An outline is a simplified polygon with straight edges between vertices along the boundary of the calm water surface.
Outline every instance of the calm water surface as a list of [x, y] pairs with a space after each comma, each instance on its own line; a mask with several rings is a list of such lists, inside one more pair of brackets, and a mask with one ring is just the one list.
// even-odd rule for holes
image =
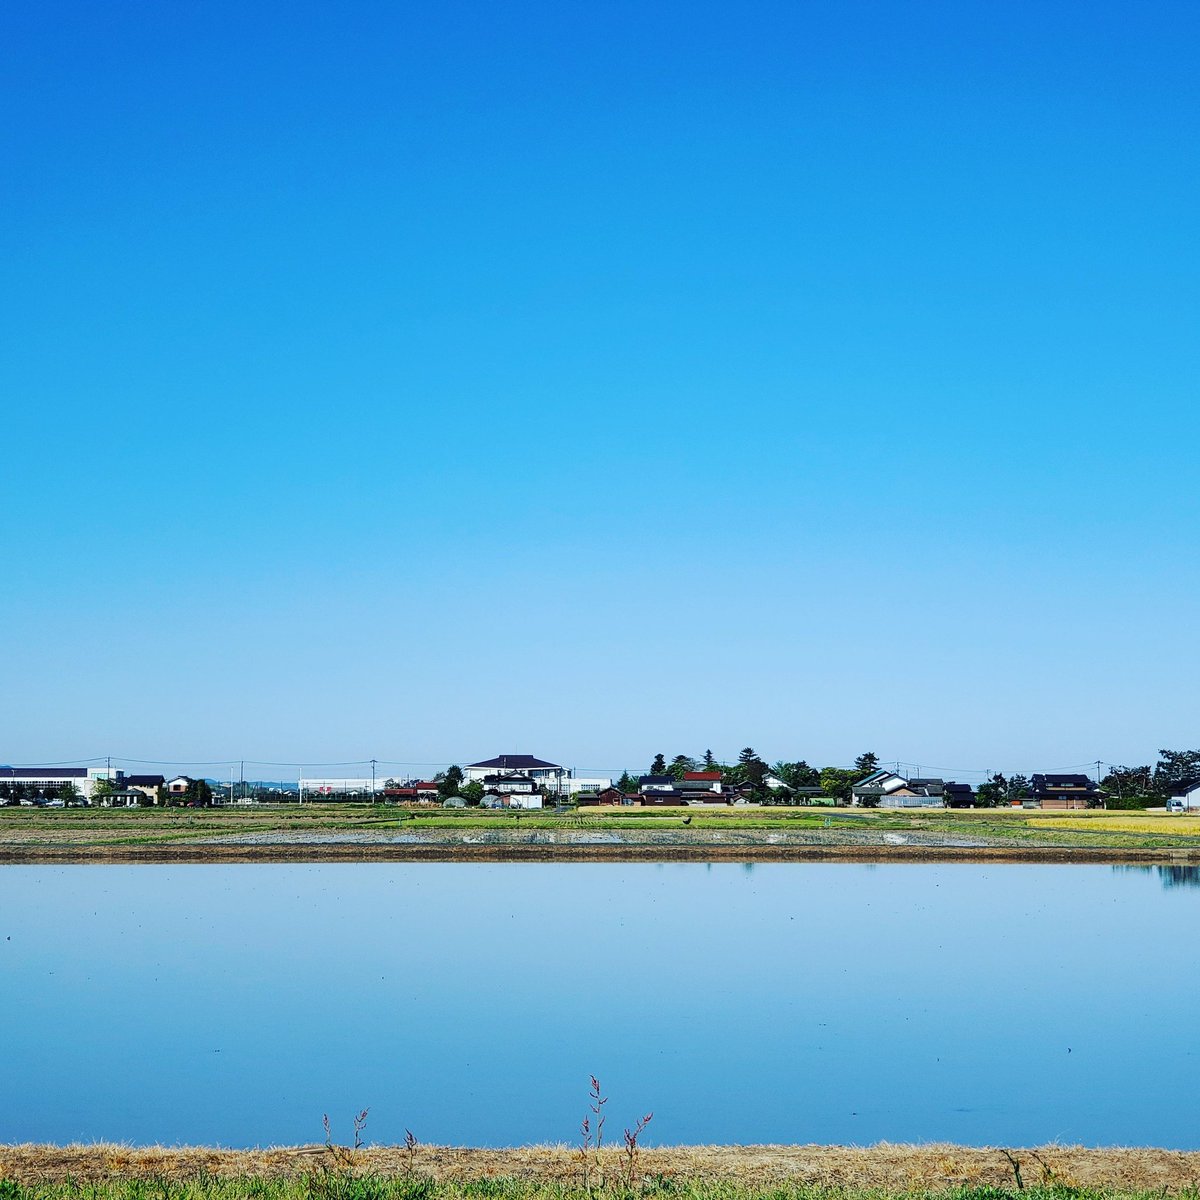
[[609, 1133], [652, 1108], [654, 1143], [924, 1141], [1200, 1146], [1200, 890], [1195, 870], [1003, 865], [384, 865], [0, 868], [0, 1142], [93, 1140], [244, 1145], [320, 1141], [325, 1111], [338, 1141], [352, 1140], [351, 1114], [369, 1105], [368, 1139], [402, 1141], [407, 1126], [423, 1141], [493, 1145], [575, 1140], [591, 1072], [609, 1093]]

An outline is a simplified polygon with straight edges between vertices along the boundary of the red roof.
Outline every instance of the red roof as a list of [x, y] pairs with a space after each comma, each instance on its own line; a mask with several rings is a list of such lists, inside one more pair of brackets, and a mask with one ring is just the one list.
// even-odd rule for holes
[[721, 771], [712, 771], [710, 772], [685, 772], [683, 778], [686, 781], [720, 781], [722, 777]]

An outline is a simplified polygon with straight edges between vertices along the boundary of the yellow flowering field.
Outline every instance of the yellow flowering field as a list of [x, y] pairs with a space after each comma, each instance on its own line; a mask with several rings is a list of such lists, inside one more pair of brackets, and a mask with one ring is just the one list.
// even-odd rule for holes
[[1064, 830], [1076, 830], [1096, 832], [1115, 832], [1185, 836], [1200, 835], [1200, 815], [1141, 814], [1129, 812], [1101, 813], [1086, 816], [1080, 813], [1065, 814], [1060, 817], [1047, 815], [1028, 819], [1027, 823], [1030, 827]]

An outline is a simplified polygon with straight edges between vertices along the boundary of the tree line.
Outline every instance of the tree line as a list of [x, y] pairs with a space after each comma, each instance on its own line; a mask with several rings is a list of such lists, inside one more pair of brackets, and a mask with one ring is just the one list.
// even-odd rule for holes
[[[781, 803], [780, 789], [769, 786], [767, 780], [769, 776], [779, 780], [793, 793], [800, 789], [807, 789], [810, 796], [814, 788], [834, 802], [849, 803], [853, 785], [879, 768], [879, 759], [875, 753], [867, 751], [857, 757], [853, 768], [815, 767], [804, 761], [778, 761], [770, 765], [751, 747], [744, 747], [733, 764], [718, 761], [709, 749], [699, 758], [677, 753], [669, 762], [662, 753], [655, 755], [647, 774], [660, 777], [669, 777], [681, 782], [688, 772], [720, 772], [723, 786], [732, 787], [749, 786], [753, 798], [760, 803]], [[627, 769], [616, 783], [618, 790], [627, 793], [637, 792], [639, 776], [631, 775]]]
[[[771, 774], [792, 790], [819, 788], [822, 795], [838, 803], [849, 803], [853, 786], [880, 767], [878, 756], [871, 751], [858, 755], [852, 768], [810, 766], [806, 761], [780, 761], [769, 765], [749, 746], [741, 751], [735, 764], [719, 763], [708, 749], [699, 759], [680, 753], [669, 760], [661, 753], [655, 755], [647, 774], [682, 781], [686, 773], [696, 771], [720, 771], [723, 783], [729, 786], [751, 785], [756, 799], [769, 804], [779, 800], [764, 780]], [[1186, 783], [1200, 779], [1200, 750], [1158, 750], [1159, 759], [1154, 765], [1112, 766], [1098, 785], [1106, 807], [1137, 809], [1161, 806]], [[972, 801], [976, 807], [1004, 806], [1032, 796], [1032, 784], [1028, 774], [995, 772], [975, 789]], [[636, 792], [639, 778], [625, 771], [615, 786], [623, 792]]]

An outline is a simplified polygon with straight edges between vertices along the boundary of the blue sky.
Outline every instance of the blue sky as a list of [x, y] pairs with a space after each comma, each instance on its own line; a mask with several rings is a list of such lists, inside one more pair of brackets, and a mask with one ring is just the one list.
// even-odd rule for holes
[[8, 670], [0, 761], [28, 762], [110, 755], [176, 762], [220, 760], [444, 762], [526, 751], [582, 768], [643, 767], [658, 750], [846, 763], [862, 750], [930, 767], [1036, 769], [1152, 759], [1158, 747], [1196, 746], [1197, 436], [1197, 9], [1189, 4], [448, 4], [16, 3], [1, 10], [0, 330], [0, 549], [8, 562], [0, 603]]

